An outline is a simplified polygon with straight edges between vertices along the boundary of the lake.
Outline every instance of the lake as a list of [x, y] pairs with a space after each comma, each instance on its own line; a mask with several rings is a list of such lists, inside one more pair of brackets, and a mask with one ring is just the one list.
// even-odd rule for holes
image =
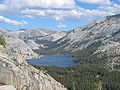
[[35, 59], [27, 60], [28, 64], [31, 64], [43, 66], [61, 66], [59, 67], [73, 66], [78, 64], [80, 63], [75, 62], [72, 60], [72, 56], [68, 55], [45, 55], [47, 56], [43, 56], [37, 59]]

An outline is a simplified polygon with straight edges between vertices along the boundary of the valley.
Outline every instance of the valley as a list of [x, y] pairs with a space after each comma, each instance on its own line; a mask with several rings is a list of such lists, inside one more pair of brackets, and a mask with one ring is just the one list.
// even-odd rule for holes
[[0, 90], [120, 90], [120, 0], [0, 0]]
[[[17, 31], [13, 31], [2, 29], [0, 29], [0, 36], [1, 34], [0, 41], [1, 49], [0, 64], [1, 68], [0, 77], [0, 84], [11, 85], [20, 90], [21, 82], [24, 82], [25, 88], [29, 90], [31, 88], [37, 90], [51, 90], [107, 90], [120, 90], [120, 53], [120, 14], [116, 15], [108, 16], [100, 20], [97, 20], [87, 25], [80, 27], [74, 29], [69, 31], [59, 31], [43, 29], [22, 29]], [[8, 76], [8, 72], [11, 77], [9, 83], [6, 79]], [[34, 59], [42, 55], [46, 57], [41, 57], [41, 60]], [[15, 76], [16, 83], [20, 83], [17, 86], [13, 80]], [[29, 60], [27, 64], [26, 60]], [[57, 62], [57, 64], [53, 64]], [[43, 58], [43, 62], [42, 59]]]
[[49, 47], [40, 49], [38, 50], [33, 50], [36, 52], [40, 54], [40, 55], [44, 54], [45, 55], [54, 55], [59, 54], [63, 55], [67, 54], [72, 56], [74, 61], [80, 62], [80, 65], [78, 65], [70, 67], [65, 67], [45, 66], [40, 66], [32, 65], [35, 67], [41, 70], [41, 69], [44, 70], [52, 76], [58, 81], [60, 82], [67, 87], [68, 90], [119, 90], [120, 88], [119, 75], [120, 77], [120, 57], [119, 59], [120, 54], [119, 49], [120, 44], [119, 40], [120, 30], [120, 19], [119, 17], [120, 15], [117, 15], [113, 16], [109, 16], [102, 20], [98, 20], [88, 25], [81, 27], [75, 29], [69, 32], [67, 32], [67, 35], [60, 39], [56, 41], [51, 44], [49, 44]]

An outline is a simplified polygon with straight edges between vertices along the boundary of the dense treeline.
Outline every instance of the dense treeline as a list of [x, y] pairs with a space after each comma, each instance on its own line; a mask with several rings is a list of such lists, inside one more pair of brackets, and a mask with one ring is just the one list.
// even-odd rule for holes
[[[90, 46], [81, 50], [75, 51], [76, 52], [70, 51], [65, 51], [63, 47], [55, 48], [59, 46], [60, 45], [55, 44], [55, 43], [49, 47], [44, 49], [34, 51], [36, 52], [43, 55], [63, 54], [68, 54], [72, 56], [73, 56], [74, 61], [79, 61], [80, 63], [80, 65], [68, 67], [64, 67], [48, 66], [39, 66], [33, 65], [37, 68], [41, 70], [41, 69], [45, 71], [58, 81], [64, 85], [68, 90], [120, 90], [120, 72], [114, 71], [109, 70], [104, 67], [106, 67], [106, 63], [105, 65], [107, 59], [111, 57], [109, 55], [109, 57], [104, 53], [100, 52], [98, 53], [94, 53], [98, 48], [101, 43], [102, 42], [95, 42]], [[116, 65], [112, 68], [120, 69], [120, 65]], [[62, 44], [61, 45], [65, 43], [66, 42], [63, 42], [58, 44]], [[114, 57], [116, 56], [111, 56]]]
[[111, 72], [106, 69], [101, 66], [103, 65], [91, 64], [80, 64], [80, 65], [69, 67], [64, 67], [48, 66], [39, 66], [33, 65], [37, 68], [41, 70], [42, 69], [44, 70], [58, 81], [63, 84], [67, 89], [68, 87], [68, 90], [120, 90], [120, 72], [113, 71]]

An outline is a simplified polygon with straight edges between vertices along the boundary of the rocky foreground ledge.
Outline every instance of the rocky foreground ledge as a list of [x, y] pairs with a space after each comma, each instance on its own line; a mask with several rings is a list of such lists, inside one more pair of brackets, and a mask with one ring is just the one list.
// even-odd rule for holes
[[10, 85], [2, 85], [4, 86], [0, 86], [0, 90], [18, 90], [16, 88]]
[[[0, 87], [0, 88], [4, 88], [6, 87], [7, 89], [7, 86], [2, 86], [5, 85], [13, 85], [10, 87], [15, 89], [13, 89], [12, 90], [16, 89], [19, 90], [68, 90], [65, 87], [55, 80], [49, 75], [46, 73], [42, 71], [40, 71], [36, 69], [30, 65], [28, 65], [23, 56], [12, 51], [3, 47], [4, 46], [0, 46], [0, 85], [3, 85], [1, 86]], [[0, 89], [0, 90], [4, 90], [5, 89]], [[5, 90], [7, 90], [6, 88]]]

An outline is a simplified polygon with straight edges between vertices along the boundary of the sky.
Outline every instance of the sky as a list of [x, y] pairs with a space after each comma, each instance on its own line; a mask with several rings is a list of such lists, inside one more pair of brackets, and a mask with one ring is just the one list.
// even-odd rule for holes
[[68, 31], [74, 29], [74, 28], [82, 26], [99, 19], [104, 18], [104, 17], [109, 15], [120, 14], [120, 0], [0, 0], [0, 28], [4, 28], [10, 30], [16, 30], [28, 28], [42, 28], [46, 29], [55, 30]]

